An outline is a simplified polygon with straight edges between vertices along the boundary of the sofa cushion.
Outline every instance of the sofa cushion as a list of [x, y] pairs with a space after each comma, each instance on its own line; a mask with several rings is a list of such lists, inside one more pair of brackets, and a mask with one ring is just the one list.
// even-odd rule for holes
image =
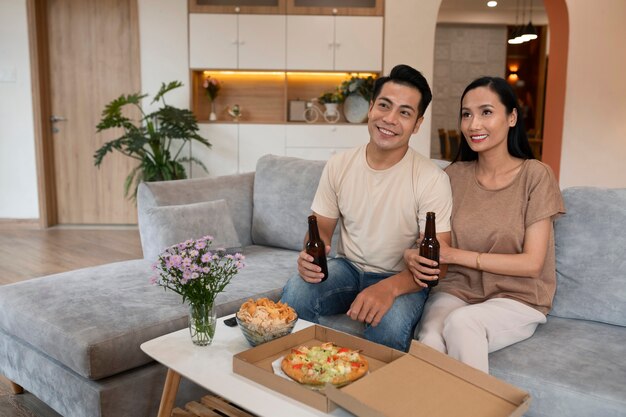
[[226, 248], [232, 251], [242, 250], [238, 238], [234, 227], [228, 204], [225, 199], [189, 204], [153, 207], [145, 210], [146, 221], [152, 226], [142, 231], [145, 233], [144, 258], [153, 262], [163, 250], [173, 245], [189, 239], [196, 239], [206, 235], [211, 235], [214, 239], [211, 245], [212, 248]]
[[253, 204], [252, 239], [255, 244], [284, 248], [298, 251], [302, 250], [304, 237], [307, 230], [307, 218], [311, 211], [311, 205], [325, 162], [321, 161], [312, 161], [289, 157], [266, 155], [258, 160], [255, 176]]
[[539, 417], [553, 417], [557, 416], [580, 417], [596, 416], [615, 417], [626, 415], [626, 397], [624, 393], [624, 384], [626, 376], [626, 343], [626, 328], [597, 322], [549, 317], [547, 323], [539, 326], [531, 338], [490, 354], [489, 359], [490, 374], [530, 392], [532, 399], [531, 407], [528, 416]]
[[568, 318], [579, 318], [626, 326], [626, 259], [624, 255], [626, 246], [626, 189], [606, 189], [590, 187], [571, 187], [562, 192], [567, 213], [555, 222], [557, 288], [551, 315]]

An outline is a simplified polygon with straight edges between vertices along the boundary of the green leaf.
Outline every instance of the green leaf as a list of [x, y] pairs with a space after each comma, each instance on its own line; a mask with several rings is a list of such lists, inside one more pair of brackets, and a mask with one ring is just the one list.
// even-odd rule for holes
[[161, 87], [155, 96], [151, 103], [152, 104], [153, 104], [158, 101], [168, 92], [172, 90], [180, 87], [183, 85], [182, 82], [178, 81], [172, 81], [167, 84], [163, 83], [162, 83]]

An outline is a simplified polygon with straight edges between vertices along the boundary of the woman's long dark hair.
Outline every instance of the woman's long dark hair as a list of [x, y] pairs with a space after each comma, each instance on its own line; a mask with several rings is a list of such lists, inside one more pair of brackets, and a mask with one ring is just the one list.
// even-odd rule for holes
[[[507, 147], [509, 154], [515, 157], [525, 159], [535, 159], [527, 137], [522, 114], [516, 95], [512, 88], [503, 78], [497, 77], [482, 77], [475, 80], [466, 87], [461, 97], [461, 106], [464, 98], [467, 93], [472, 90], [479, 87], [487, 87], [492, 91], [497, 94], [501, 102], [505, 107], [508, 115], [512, 113], [515, 108], [517, 112], [517, 120], [515, 126], [509, 128], [507, 139]], [[465, 139], [462, 134], [462, 139], [459, 148], [459, 150], [453, 162], [460, 161], [473, 161], [478, 159], [478, 153], [472, 150]], [[461, 119], [461, 115], [462, 111], [460, 109], [459, 114], [459, 122]]]

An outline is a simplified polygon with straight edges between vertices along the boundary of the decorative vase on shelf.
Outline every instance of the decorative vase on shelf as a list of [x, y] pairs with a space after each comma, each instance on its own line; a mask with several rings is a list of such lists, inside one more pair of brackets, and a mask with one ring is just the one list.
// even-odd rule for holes
[[189, 305], [189, 328], [192, 341], [195, 345], [202, 346], [206, 346], [211, 344], [215, 335], [216, 323], [216, 313], [214, 304], [202, 303], [195, 303]]
[[345, 100], [343, 105], [343, 109], [344, 115], [347, 121], [351, 123], [362, 123], [366, 121], [369, 108], [369, 104], [367, 100], [362, 96], [358, 94], [350, 94]]
[[209, 116], [209, 120], [211, 121], [215, 121], [217, 120], [217, 116], [215, 110], [215, 100], [211, 100], [211, 111]]
[[324, 115], [324, 119], [329, 123], [334, 123], [338, 121], [340, 117], [340, 115], [338, 109], [338, 103], [324, 103], [325, 109]]

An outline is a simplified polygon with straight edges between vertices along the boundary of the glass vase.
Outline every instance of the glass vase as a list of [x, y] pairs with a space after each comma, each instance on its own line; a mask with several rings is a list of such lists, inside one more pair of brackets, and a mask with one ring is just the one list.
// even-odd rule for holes
[[214, 304], [200, 303], [195, 303], [189, 305], [189, 328], [192, 341], [195, 345], [202, 346], [206, 346], [211, 344], [214, 337], [216, 325], [216, 313]]
[[215, 99], [214, 99], [212, 100], [211, 101], [211, 111], [209, 116], [209, 120], [211, 121], [215, 121], [217, 120], [217, 116], [215, 110]]

